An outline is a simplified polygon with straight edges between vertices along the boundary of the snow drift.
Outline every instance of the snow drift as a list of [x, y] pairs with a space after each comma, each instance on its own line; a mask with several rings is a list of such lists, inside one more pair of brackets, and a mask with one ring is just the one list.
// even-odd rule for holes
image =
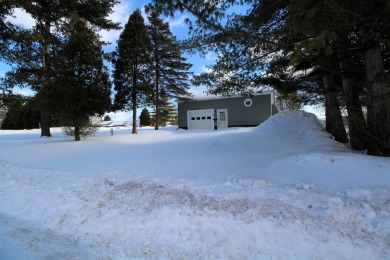
[[84, 142], [73, 142], [58, 131], [52, 139], [39, 139], [36, 131], [0, 131], [0, 258], [40, 259], [45, 258], [74, 259], [183, 258], [213, 258], [236, 259], [259, 258], [298, 258], [302, 259], [323, 258], [381, 259], [390, 257], [389, 245], [390, 241], [390, 162], [388, 158], [371, 157], [351, 152], [347, 147], [336, 142], [326, 133], [315, 116], [301, 111], [290, 111], [277, 114], [261, 125], [253, 128], [233, 128], [220, 131], [178, 131], [172, 126], [157, 132], [149, 128], [139, 129], [139, 135], [131, 135], [128, 128], [115, 129], [112, 137], [106, 128]]

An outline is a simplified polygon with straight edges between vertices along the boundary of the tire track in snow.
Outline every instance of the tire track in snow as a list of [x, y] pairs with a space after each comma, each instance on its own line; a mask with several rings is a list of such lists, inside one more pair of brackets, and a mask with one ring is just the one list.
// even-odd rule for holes
[[[310, 185], [298, 186], [278, 185], [257, 180], [228, 180], [230, 187], [224, 183], [200, 186], [187, 181], [175, 182], [152, 180], [147, 181], [130, 173], [107, 174], [108, 178], [76, 178], [68, 173], [27, 167], [1, 162], [4, 167], [0, 172], [1, 183], [0, 200], [9, 206], [7, 213], [0, 207], [2, 225], [7, 225], [10, 234], [26, 238], [23, 243], [37, 255], [46, 258], [57, 255], [74, 258], [91, 255], [92, 251], [105, 258], [112, 256], [135, 257], [170, 257], [181, 256], [185, 258], [224, 258], [273, 257], [277, 256], [289, 258], [298, 256], [300, 251], [294, 247], [311, 245], [321, 248], [311, 257], [317, 257], [326, 254], [331, 257], [372, 256], [389, 257], [389, 225], [390, 221], [388, 191], [379, 189], [365, 190], [349, 190], [344, 193], [334, 193], [324, 192]], [[9, 204], [6, 186], [11, 184], [21, 192], [19, 200]], [[18, 205], [27, 205], [33, 199], [38, 198], [39, 194], [44, 194], [48, 204], [37, 204], [28, 210], [18, 209]], [[331, 253], [343, 244], [352, 245], [356, 252], [345, 255], [341, 252]], [[269, 248], [269, 245], [280, 245], [286, 247], [284, 252], [278, 248]], [[305, 245], [293, 244], [298, 241]], [[160, 236], [169, 241], [161, 241]], [[289, 237], [296, 232], [296, 237]]]
[[[353, 244], [357, 247], [364, 247], [368, 245], [373, 245], [377, 248], [382, 250], [384, 255], [390, 255], [388, 247], [390, 240], [390, 231], [384, 232], [380, 225], [373, 225], [367, 222], [365, 216], [353, 215], [360, 211], [365, 212], [369, 207], [371, 212], [375, 212], [374, 207], [370, 205], [368, 201], [364, 202], [341, 196], [332, 196], [310, 188], [294, 187], [287, 188], [271, 184], [263, 184], [262, 187], [257, 186], [258, 189], [265, 189], [262, 194], [267, 193], [272, 194], [279, 193], [276, 197], [268, 196], [262, 198], [250, 199], [245, 197], [233, 198], [221, 198], [192, 192], [180, 185], [175, 188], [170, 188], [161, 184], [149, 183], [128, 182], [117, 186], [110, 182], [112, 189], [109, 193], [107, 203], [113, 207], [127, 207], [130, 212], [141, 211], [146, 214], [165, 207], [176, 209], [191, 209], [194, 213], [199, 212], [211, 216], [228, 216], [248, 224], [264, 219], [270, 220], [277, 226], [282, 226], [298, 224], [311, 235], [320, 234], [325, 242], [329, 242], [328, 234], [333, 233], [338, 234], [348, 240], [353, 240]], [[384, 223], [389, 223], [390, 217], [388, 210], [377, 209], [384, 219]], [[292, 194], [296, 195], [295, 199], [301, 201], [295, 205], [290, 204], [274, 197], [286, 198], [286, 201], [291, 199]], [[378, 190], [377, 198], [383, 193]], [[375, 200], [377, 205], [383, 204], [379, 201]], [[249, 188], [245, 186], [241, 189]]]

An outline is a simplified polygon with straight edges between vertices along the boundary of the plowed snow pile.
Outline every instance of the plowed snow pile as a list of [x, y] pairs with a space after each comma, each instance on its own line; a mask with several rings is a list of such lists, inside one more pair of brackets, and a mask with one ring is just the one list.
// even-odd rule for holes
[[290, 111], [277, 114], [261, 125], [253, 128], [231, 128], [221, 131], [187, 131], [168, 126], [157, 132], [150, 128], [139, 128], [139, 135], [131, 135], [128, 128], [114, 129], [114, 136], [110, 135], [109, 129], [101, 129], [96, 136], [80, 142], [74, 142], [54, 128], [52, 138], [39, 138], [39, 130], [0, 131], [0, 259], [129, 259], [133, 258], [176, 259], [264, 259], [272, 258], [293, 259], [390, 259], [390, 159], [359, 154], [332, 140], [315, 116], [301, 111]]

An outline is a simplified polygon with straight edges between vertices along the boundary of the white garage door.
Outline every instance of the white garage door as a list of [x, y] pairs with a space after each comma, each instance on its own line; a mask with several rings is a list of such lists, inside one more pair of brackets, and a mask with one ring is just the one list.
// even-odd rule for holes
[[206, 110], [191, 110], [187, 111], [188, 129], [190, 130], [205, 129], [214, 130], [214, 110], [212, 109], [208, 109]]

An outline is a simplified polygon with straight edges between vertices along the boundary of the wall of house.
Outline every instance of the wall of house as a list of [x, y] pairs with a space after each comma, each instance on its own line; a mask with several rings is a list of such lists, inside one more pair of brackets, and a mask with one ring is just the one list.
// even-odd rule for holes
[[[229, 127], [240, 126], [256, 126], [268, 119], [271, 115], [272, 94], [268, 93], [249, 97], [231, 97], [215, 99], [197, 100], [178, 103], [178, 114], [179, 128], [187, 128], [187, 110], [215, 109], [215, 114], [217, 109], [228, 109], [228, 123]], [[249, 98], [252, 100], [252, 105], [248, 107], [244, 106], [244, 101]]]

